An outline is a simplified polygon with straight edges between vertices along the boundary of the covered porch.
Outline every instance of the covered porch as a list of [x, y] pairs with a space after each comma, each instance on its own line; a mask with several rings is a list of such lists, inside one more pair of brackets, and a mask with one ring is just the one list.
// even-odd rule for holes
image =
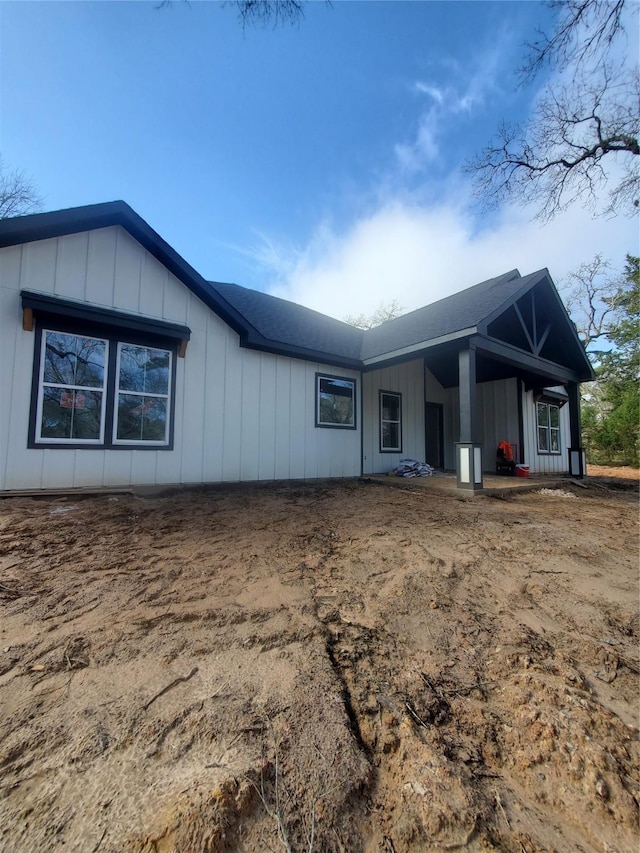
[[[581, 441], [579, 383], [595, 378], [589, 361], [546, 269], [523, 279], [516, 274], [501, 281], [484, 283], [465, 292], [466, 302], [452, 296], [433, 306], [428, 315], [425, 308], [400, 320], [413, 343], [367, 359], [363, 376], [363, 475], [389, 471], [403, 458], [417, 458], [440, 470], [456, 472], [456, 488], [477, 491], [485, 489], [485, 479], [496, 471], [496, 456], [499, 443], [505, 441], [514, 448], [514, 464], [527, 465], [532, 475], [585, 475], [585, 461]], [[420, 336], [421, 322], [425, 333], [430, 329], [444, 333]]]

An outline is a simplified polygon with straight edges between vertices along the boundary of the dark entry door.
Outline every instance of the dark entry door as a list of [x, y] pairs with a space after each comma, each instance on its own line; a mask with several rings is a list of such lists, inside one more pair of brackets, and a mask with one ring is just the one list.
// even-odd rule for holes
[[425, 405], [425, 442], [426, 462], [434, 468], [444, 468], [443, 427], [443, 404], [428, 402]]

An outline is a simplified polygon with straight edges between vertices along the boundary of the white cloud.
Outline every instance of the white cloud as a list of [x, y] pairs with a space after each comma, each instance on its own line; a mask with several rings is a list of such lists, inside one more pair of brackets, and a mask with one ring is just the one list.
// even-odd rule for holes
[[589, 212], [575, 206], [545, 226], [531, 220], [532, 210], [521, 208], [505, 208], [500, 219], [485, 231], [475, 232], [473, 216], [451, 201], [428, 207], [390, 199], [340, 233], [323, 222], [305, 248], [272, 255], [273, 285], [269, 292], [342, 319], [348, 314], [371, 313], [381, 304], [396, 299], [404, 309], [411, 310], [516, 267], [524, 275], [546, 266], [559, 284], [569, 271], [599, 252], [621, 266], [625, 253], [637, 251], [637, 224], [629, 220], [592, 219]]
[[414, 88], [417, 92], [431, 96], [436, 103], [442, 104], [444, 100], [444, 95], [442, 90], [433, 84], [425, 83], [421, 81], [417, 81], [414, 85]]
[[430, 99], [417, 118], [417, 128], [412, 139], [399, 142], [395, 147], [396, 160], [401, 172], [412, 174], [423, 170], [440, 156], [440, 143], [460, 119], [462, 113], [469, 117], [474, 109], [481, 107], [485, 99], [490, 93], [495, 97], [500, 85], [500, 65], [504, 58], [504, 51], [500, 49], [504, 35], [498, 38], [499, 43], [475, 58], [475, 69], [470, 74], [468, 67], [447, 68], [445, 77], [447, 82], [441, 85], [432, 81], [418, 80], [413, 83], [412, 90], [420, 95], [426, 95]]

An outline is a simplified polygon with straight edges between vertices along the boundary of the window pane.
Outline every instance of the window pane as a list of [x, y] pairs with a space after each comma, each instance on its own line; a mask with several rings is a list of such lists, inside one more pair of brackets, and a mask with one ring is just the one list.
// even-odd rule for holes
[[559, 428], [559, 407], [550, 405], [549, 408], [549, 418], [550, 426], [554, 428]]
[[117, 429], [117, 439], [129, 441], [147, 441], [162, 442], [166, 441], [167, 431], [167, 413], [168, 401], [163, 398], [147, 397], [130, 394], [118, 394]]
[[382, 394], [382, 420], [388, 420], [399, 421], [400, 415], [399, 407], [400, 401], [399, 397], [392, 395], [388, 395]]
[[545, 403], [537, 403], [537, 408], [538, 426], [548, 426], [548, 405]]
[[169, 351], [127, 344], [122, 344], [120, 348], [120, 362], [119, 385], [120, 390], [162, 394], [168, 394], [169, 385], [170, 357]]
[[538, 427], [538, 447], [540, 451], [547, 451], [547, 453], [549, 449], [548, 442], [548, 431], [546, 428], [542, 428]]
[[559, 429], [553, 429], [553, 427], [550, 431], [551, 448], [551, 452], [560, 452], [559, 439]]
[[102, 391], [78, 391], [71, 388], [45, 387], [43, 393], [40, 438], [91, 440], [100, 440]]
[[382, 447], [386, 449], [398, 449], [400, 445], [399, 440], [399, 424], [397, 423], [383, 422], [382, 427]]
[[350, 381], [319, 377], [319, 423], [345, 425], [354, 426], [354, 407], [353, 403], [354, 389], [354, 383]]
[[96, 387], [102, 388], [104, 381], [105, 357], [106, 346], [103, 340], [47, 331], [45, 349], [44, 382], [57, 384]]

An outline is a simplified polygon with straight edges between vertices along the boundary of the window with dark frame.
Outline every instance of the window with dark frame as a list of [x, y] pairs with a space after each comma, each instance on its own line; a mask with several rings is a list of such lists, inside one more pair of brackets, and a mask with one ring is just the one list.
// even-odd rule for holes
[[380, 391], [379, 397], [380, 407], [380, 452], [402, 452], [402, 431], [401, 424], [402, 402], [400, 393]]
[[158, 345], [147, 340], [133, 341], [122, 340], [108, 333], [94, 335], [41, 327], [36, 338], [36, 358], [29, 442], [29, 447], [172, 449], [171, 419], [173, 402], [175, 347]]
[[554, 404], [540, 401], [536, 403], [537, 425], [537, 437], [538, 453], [543, 454], [560, 454], [560, 422], [559, 415], [560, 407]]
[[316, 378], [316, 427], [356, 429], [356, 383], [354, 379], [317, 373]]

